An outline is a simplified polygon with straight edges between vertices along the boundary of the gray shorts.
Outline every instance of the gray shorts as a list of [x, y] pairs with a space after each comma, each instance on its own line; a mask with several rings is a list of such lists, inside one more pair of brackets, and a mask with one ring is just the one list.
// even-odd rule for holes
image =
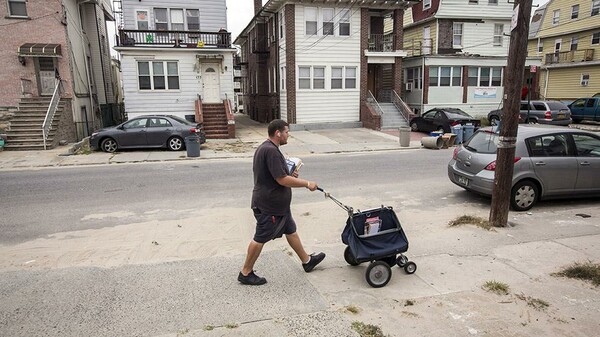
[[256, 222], [257, 220], [255, 234], [253, 240], [259, 243], [265, 243], [271, 240], [282, 237], [285, 234], [292, 234], [297, 231], [296, 224], [289, 210], [287, 214], [282, 216], [270, 215], [261, 213], [259, 209], [253, 209]]

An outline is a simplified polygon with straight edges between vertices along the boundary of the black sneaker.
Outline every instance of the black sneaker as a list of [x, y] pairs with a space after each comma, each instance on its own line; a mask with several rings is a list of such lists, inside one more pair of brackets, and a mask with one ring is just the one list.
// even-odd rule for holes
[[247, 276], [244, 276], [241, 271], [238, 276], [238, 281], [243, 284], [248, 285], [262, 285], [266, 283], [267, 283], [267, 281], [264, 277], [260, 277], [255, 274], [252, 270]]
[[325, 253], [320, 252], [322, 253], [316, 254], [312, 254], [310, 255], [310, 259], [308, 263], [304, 263], [302, 264], [305, 271], [306, 272], [310, 272], [326, 257]]

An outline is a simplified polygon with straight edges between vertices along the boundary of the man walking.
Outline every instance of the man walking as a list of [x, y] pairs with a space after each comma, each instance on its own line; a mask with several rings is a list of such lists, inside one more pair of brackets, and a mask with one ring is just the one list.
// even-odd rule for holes
[[296, 231], [296, 224], [292, 216], [290, 208], [292, 194], [291, 187], [304, 187], [312, 191], [317, 190], [317, 184], [297, 177], [297, 174], [290, 175], [288, 171], [286, 161], [278, 147], [286, 144], [289, 136], [289, 126], [287, 122], [279, 119], [271, 122], [268, 127], [268, 139], [259, 146], [254, 154], [253, 167], [254, 185], [251, 204], [256, 220], [255, 236], [248, 246], [246, 260], [238, 276], [238, 282], [249, 285], [261, 285], [267, 283], [266, 279], [255, 274], [253, 270], [254, 265], [260, 254], [265, 243], [276, 238], [280, 238], [285, 234], [288, 243], [301, 260], [305, 272], [309, 272], [325, 258], [325, 253], [307, 255]]

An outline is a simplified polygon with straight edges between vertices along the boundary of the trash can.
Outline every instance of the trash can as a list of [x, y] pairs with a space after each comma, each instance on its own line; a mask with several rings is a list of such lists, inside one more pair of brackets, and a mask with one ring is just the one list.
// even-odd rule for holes
[[7, 137], [6, 136], [5, 134], [0, 134], [0, 151], [2, 151], [4, 146], [5, 146], [5, 142]]
[[473, 134], [474, 132], [474, 126], [472, 125], [464, 125], [463, 128], [463, 142], [467, 141]]
[[399, 128], [399, 138], [400, 146], [403, 147], [408, 147], [410, 146], [411, 128], [407, 126], [404, 126]]
[[463, 132], [462, 125], [459, 124], [451, 127], [451, 133], [455, 134], [456, 136], [454, 144], [459, 144], [463, 143]]
[[195, 136], [187, 136], [185, 139], [185, 144], [188, 158], [189, 157], [199, 157], [200, 155], [200, 139], [198, 136], [194, 135]]
[[441, 136], [436, 136], [434, 137], [430, 136], [428, 137], [424, 137], [421, 139], [421, 143], [423, 147], [431, 149], [441, 149], [443, 145], [443, 140]]

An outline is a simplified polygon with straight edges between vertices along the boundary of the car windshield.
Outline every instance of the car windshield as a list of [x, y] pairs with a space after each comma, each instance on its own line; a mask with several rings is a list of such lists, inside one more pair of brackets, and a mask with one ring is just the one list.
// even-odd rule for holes
[[498, 134], [491, 131], [485, 130], [487, 131], [478, 131], [466, 142], [464, 146], [468, 149], [474, 152], [481, 153], [491, 154], [496, 153], [498, 141]]
[[196, 126], [196, 123], [191, 122], [187, 120], [177, 116], [168, 116], [172, 119], [180, 123], [185, 125]]
[[562, 103], [558, 102], [547, 102], [547, 104], [550, 109], [551, 110], [555, 110], [568, 109], [568, 107]]
[[456, 118], [460, 119], [465, 117], [469, 118], [473, 118], [470, 115], [463, 111], [458, 109], [448, 109], [450, 110], [445, 110], [447, 117], [453, 119], [451, 118]]

